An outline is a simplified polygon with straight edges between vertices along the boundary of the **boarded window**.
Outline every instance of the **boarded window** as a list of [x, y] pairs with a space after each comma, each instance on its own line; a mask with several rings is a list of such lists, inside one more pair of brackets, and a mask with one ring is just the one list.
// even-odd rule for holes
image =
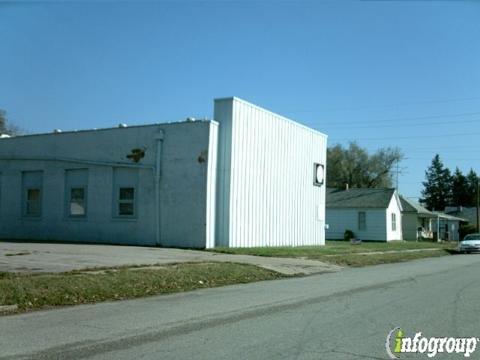
[[27, 217], [41, 217], [42, 213], [43, 172], [39, 171], [27, 171], [22, 173], [22, 179], [23, 215]]
[[396, 219], [396, 215], [397, 214], [393, 213], [391, 215], [392, 231], [396, 231], [397, 227]]
[[138, 169], [115, 168], [114, 171], [114, 210], [113, 212], [114, 216], [123, 218], [128, 217], [133, 218], [137, 216], [137, 199]]
[[66, 215], [69, 217], [75, 217], [77, 218], [86, 217], [87, 213], [87, 209], [88, 169], [70, 169], [66, 171], [66, 205]]
[[358, 230], [366, 230], [366, 213], [364, 212], [359, 212], [358, 215]]

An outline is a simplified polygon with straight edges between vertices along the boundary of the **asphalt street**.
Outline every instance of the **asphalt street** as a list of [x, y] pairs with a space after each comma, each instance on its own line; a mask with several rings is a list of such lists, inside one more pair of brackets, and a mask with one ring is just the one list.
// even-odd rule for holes
[[[0, 318], [0, 359], [178, 359], [387, 359], [385, 342], [388, 332], [398, 326], [410, 335], [420, 331], [426, 336], [480, 337], [480, 255], [459, 255], [448, 257], [427, 259], [405, 263], [346, 269], [338, 272], [299, 278], [240, 285], [144, 299], [73, 307]], [[438, 359], [464, 359], [462, 354], [437, 355]], [[470, 358], [480, 359], [480, 348]], [[401, 358], [415, 358], [401, 353]], [[425, 354], [414, 357], [428, 359]]]

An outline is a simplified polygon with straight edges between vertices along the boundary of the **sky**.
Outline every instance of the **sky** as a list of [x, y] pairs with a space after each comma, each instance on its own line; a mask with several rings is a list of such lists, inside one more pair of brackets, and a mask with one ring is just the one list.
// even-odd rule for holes
[[326, 133], [330, 146], [355, 141], [372, 152], [383, 147], [399, 147], [406, 157], [399, 165], [399, 192], [408, 197], [419, 197], [427, 168], [436, 152], [452, 171], [458, 166], [465, 173], [471, 168], [480, 173], [480, 52], [480, 1], [272, 1], [217, 1], [97, 2], [0, 2], [0, 109], [5, 109], [9, 120], [29, 133], [109, 127], [122, 123], [131, 125], [184, 120], [188, 117], [213, 118], [213, 98], [237, 96]]

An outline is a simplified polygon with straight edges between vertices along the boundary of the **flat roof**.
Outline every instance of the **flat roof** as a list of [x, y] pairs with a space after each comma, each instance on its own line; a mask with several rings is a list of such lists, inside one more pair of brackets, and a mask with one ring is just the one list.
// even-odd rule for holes
[[208, 122], [217, 124], [219, 123], [215, 121], [210, 119], [197, 119], [193, 121], [184, 120], [180, 121], [147, 124], [133, 125], [127, 125], [124, 127], [120, 124], [116, 126], [101, 128], [86, 129], [74, 130], [70, 130], [57, 132], [56, 133], [54, 129], [52, 132], [44, 133], [23, 134], [19, 135], [2, 138], [0, 138], [0, 141], [5, 140], [9, 140], [18, 138], [38, 136], [53, 135], [72, 134], [93, 132], [97, 132], [115, 130], [120, 130], [136, 128], [155, 127], [160, 126], [164, 126], [184, 124], [190, 124], [203, 123]]

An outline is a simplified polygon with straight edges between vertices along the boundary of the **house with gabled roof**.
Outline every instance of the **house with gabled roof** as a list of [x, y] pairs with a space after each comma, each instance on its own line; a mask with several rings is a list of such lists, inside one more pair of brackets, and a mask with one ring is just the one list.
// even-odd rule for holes
[[402, 207], [402, 228], [404, 240], [441, 240], [459, 241], [459, 233], [460, 223], [464, 222], [468, 222], [466, 219], [441, 212], [431, 211], [414, 201], [405, 197], [400, 196]]
[[411, 240], [434, 239], [433, 220], [438, 216], [413, 200], [400, 196], [403, 211], [402, 225], [403, 236], [404, 240]]
[[346, 230], [351, 230], [356, 238], [366, 241], [387, 241], [402, 240], [402, 206], [397, 191], [392, 188], [384, 188], [380, 189], [368, 188], [356, 188], [340, 190], [339, 189], [327, 188], [326, 195], [326, 238], [334, 240], [343, 239]]

